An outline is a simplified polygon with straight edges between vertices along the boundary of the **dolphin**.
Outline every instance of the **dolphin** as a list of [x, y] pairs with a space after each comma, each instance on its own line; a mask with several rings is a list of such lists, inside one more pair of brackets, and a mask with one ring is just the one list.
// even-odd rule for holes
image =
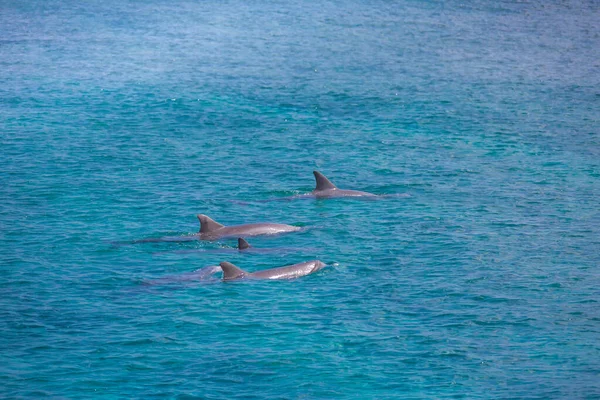
[[216, 222], [207, 216], [202, 214], [198, 214], [197, 217], [200, 222], [200, 230], [198, 235], [201, 240], [214, 240], [231, 237], [246, 237], [262, 235], [271, 235], [275, 234], [299, 231], [302, 228], [290, 225], [271, 223], [258, 223], [229, 226], [225, 226]]
[[172, 275], [161, 278], [150, 280], [145, 281], [142, 283], [146, 286], [151, 286], [168, 284], [179, 283], [194, 281], [210, 281], [213, 275], [218, 272], [222, 271], [221, 267], [217, 265], [210, 266], [204, 267], [195, 271], [178, 275]]
[[143, 286], [152, 286], [174, 284], [181, 284], [200, 281], [207, 283], [218, 281], [212, 276], [219, 272], [223, 272], [223, 281], [246, 279], [272, 279], [274, 280], [291, 279], [307, 275], [317, 271], [327, 266], [319, 260], [315, 260], [293, 265], [265, 270], [252, 273], [247, 272], [228, 262], [223, 262], [219, 265], [213, 265], [201, 268], [195, 271], [178, 275], [172, 275], [157, 279], [149, 280], [143, 282]]
[[[289, 225], [272, 223], [259, 223], [229, 226], [224, 226], [218, 223], [207, 216], [199, 213], [197, 216], [200, 222], [200, 231], [196, 234], [181, 236], [166, 236], [162, 237], [141, 239], [132, 241], [116, 242], [112, 242], [112, 246], [119, 246], [131, 244], [169, 242], [185, 242], [199, 240], [217, 240], [222, 238], [239, 237], [246, 237], [264, 235], [271, 235], [299, 231], [303, 228]], [[240, 250], [251, 248], [247, 243], [242, 244]], [[211, 250], [201, 250], [205, 252]]]
[[[287, 201], [299, 199], [321, 199], [341, 197], [354, 197], [369, 198], [369, 199], [381, 197], [387, 197], [390, 195], [384, 195], [380, 196], [372, 193], [361, 191], [341, 189], [337, 188], [331, 181], [318, 171], [313, 171], [316, 182], [316, 187], [311, 193], [279, 198], [262, 200], [258, 200], [258, 202], [283, 201]], [[236, 203], [245, 205], [249, 203], [235, 200]]]
[[267, 279], [271, 280], [292, 279], [311, 274], [325, 267], [327, 265], [318, 260], [313, 260], [297, 264], [259, 271], [251, 273], [243, 270], [229, 262], [221, 262], [220, 266], [223, 272], [223, 281], [227, 281], [245, 279]]
[[350, 197], [374, 197], [377, 195], [370, 193], [361, 191], [341, 189], [337, 188], [331, 181], [318, 171], [313, 171], [316, 181], [316, 186], [311, 194], [317, 198]]
[[247, 241], [242, 238], [238, 238], [238, 247], [229, 247], [204, 249], [191, 249], [185, 250], [165, 251], [154, 253], [152, 254], [178, 254], [201, 253], [224, 253], [257, 254], [271, 254], [286, 255], [291, 253], [302, 252], [306, 253], [315, 251], [315, 248], [278, 247], [272, 248], [257, 248], [250, 245]]

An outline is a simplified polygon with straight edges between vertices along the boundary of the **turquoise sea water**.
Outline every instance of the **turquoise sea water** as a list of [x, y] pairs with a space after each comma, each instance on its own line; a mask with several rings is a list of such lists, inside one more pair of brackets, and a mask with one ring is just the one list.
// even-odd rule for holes
[[[0, 397], [243, 399], [600, 398], [600, 5], [596, 2], [375, 1], [323, 2], [9, 1], [0, 5]], [[249, 240], [255, 247], [307, 248], [297, 253], [228, 254], [179, 251], [234, 246], [234, 241], [112, 245], [116, 242], [197, 232], [199, 212], [225, 224], [271, 221], [306, 227], [298, 234]], [[177, 282], [148, 286], [144, 282], [185, 273], [226, 260], [252, 271], [317, 258], [333, 266], [296, 281], [223, 283]], [[261, 202], [312, 191], [314, 168], [343, 188], [398, 195], [367, 202], [348, 199]]]

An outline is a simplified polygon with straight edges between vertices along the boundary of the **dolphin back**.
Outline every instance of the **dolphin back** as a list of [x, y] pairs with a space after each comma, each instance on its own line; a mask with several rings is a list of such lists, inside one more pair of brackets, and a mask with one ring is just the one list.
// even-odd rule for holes
[[292, 265], [260, 271], [249, 274], [249, 277], [257, 279], [292, 279], [308, 275], [318, 271], [327, 265], [317, 259], [310, 261]]

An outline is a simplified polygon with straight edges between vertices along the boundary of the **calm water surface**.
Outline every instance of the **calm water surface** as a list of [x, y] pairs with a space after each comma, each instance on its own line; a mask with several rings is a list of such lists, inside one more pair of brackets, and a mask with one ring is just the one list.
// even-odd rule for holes
[[[475, 398], [600, 398], [600, 5], [596, 2], [449, 2], [387, 1], [313, 2], [21, 1], [3, 0], [0, 9], [0, 397], [274, 399], [323, 398], [372, 399]], [[236, 241], [143, 243], [115, 247], [116, 242], [197, 232], [199, 212], [225, 224], [271, 221], [306, 227], [301, 233], [250, 241], [258, 248], [308, 248], [305, 252], [236, 254], [186, 251], [233, 246]], [[230, 283], [164, 279], [165, 285], [146, 285], [148, 281], [181, 275], [226, 260], [252, 271], [317, 258], [333, 266], [298, 281]], [[342, 188], [397, 195], [369, 201], [341, 200], [263, 201], [312, 191], [314, 168], [321, 171]]]

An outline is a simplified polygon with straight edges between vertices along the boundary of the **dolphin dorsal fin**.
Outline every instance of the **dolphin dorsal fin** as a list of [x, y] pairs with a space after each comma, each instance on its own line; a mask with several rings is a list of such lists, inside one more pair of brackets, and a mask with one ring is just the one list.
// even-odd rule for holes
[[243, 250], [247, 249], [251, 247], [248, 242], [244, 239], [242, 238], [238, 238], [238, 248], [239, 250]]
[[337, 187], [322, 174], [321, 173], [317, 171], [313, 171], [316, 181], [316, 186], [315, 190], [320, 191], [330, 189], [336, 189]]
[[207, 216], [202, 214], [198, 214], [197, 217], [199, 219], [200, 223], [200, 233], [207, 233], [218, 229], [224, 227], [224, 225], [218, 223]]
[[244, 277], [247, 273], [230, 262], [221, 262], [220, 265], [223, 271], [223, 280], [229, 280], [238, 279]]

